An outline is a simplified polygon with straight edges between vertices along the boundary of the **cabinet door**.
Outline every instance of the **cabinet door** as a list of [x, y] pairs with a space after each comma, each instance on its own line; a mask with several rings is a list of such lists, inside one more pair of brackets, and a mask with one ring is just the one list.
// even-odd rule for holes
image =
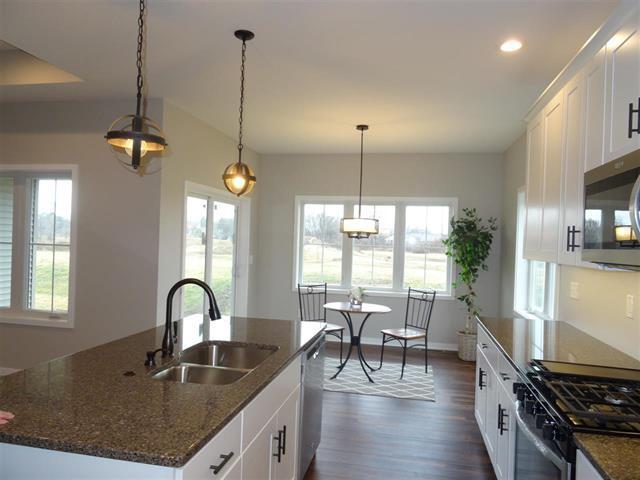
[[561, 200], [561, 181], [563, 149], [563, 92], [559, 92], [543, 111], [543, 157], [544, 157], [542, 226], [540, 240], [540, 251], [536, 256], [538, 260], [556, 263], [558, 258], [558, 226], [560, 222]]
[[498, 410], [499, 420], [497, 424], [496, 458], [494, 463], [496, 476], [500, 480], [509, 480], [513, 479], [514, 475], [513, 471], [515, 455], [515, 438], [511, 433], [513, 430], [513, 424], [514, 420], [512, 415], [513, 407], [511, 396], [507, 394], [504, 388], [499, 388], [498, 399]]
[[277, 414], [274, 414], [264, 427], [248, 446], [242, 455], [242, 476], [243, 480], [270, 480], [274, 478], [275, 460], [274, 454], [277, 450]]
[[[222, 478], [222, 480], [242, 480], [242, 462], [240, 458], [236, 462]], [[215, 478], [215, 476], [212, 476], [208, 478]]]
[[558, 253], [558, 263], [568, 265], [577, 265], [580, 259], [581, 232], [575, 233], [581, 230], [583, 211], [583, 149], [584, 117], [583, 113], [584, 99], [583, 77], [580, 73], [563, 88], [564, 118], [564, 132], [562, 164], [562, 204], [564, 208], [560, 209], [561, 218], [559, 234], [560, 242]]
[[526, 203], [526, 214], [524, 248], [524, 257], [528, 259], [535, 259], [540, 247], [540, 239], [542, 224], [543, 194], [543, 177], [544, 173], [543, 150], [542, 114], [538, 114], [529, 124], [527, 130], [527, 170]]
[[297, 472], [297, 452], [299, 425], [300, 389], [298, 386], [278, 411], [277, 418], [277, 428], [279, 432], [283, 432], [282, 436], [283, 446], [282, 453], [279, 460], [274, 457], [276, 477], [275, 478], [279, 480], [294, 480]]
[[489, 368], [480, 347], [477, 347], [476, 356], [476, 372], [475, 395], [475, 405], [474, 409], [475, 417], [482, 435], [484, 435], [485, 427], [486, 405], [487, 393], [486, 379]]
[[[608, 41], [606, 55], [607, 59], [606, 102], [605, 154], [607, 161], [615, 159], [640, 147], [640, 133], [629, 133], [629, 105], [633, 104], [637, 109], [640, 95], [640, 45], [639, 18], [640, 14], [637, 9], [627, 20], [622, 28]], [[639, 119], [637, 113], [633, 117], [633, 126], [637, 127]]]
[[600, 166], [604, 163], [604, 137], [605, 115], [605, 55], [606, 47], [603, 47], [587, 65], [584, 70], [585, 112], [584, 167], [584, 172]]
[[499, 386], [495, 375], [492, 369], [488, 368], [486, 379], [487, 388], [485, 426], [485, 430], [484, 434], [487, 451], [495, 467], [496, 459], [496, 446], [498, 434], [497, 426], [498, 414], [498, 392]]

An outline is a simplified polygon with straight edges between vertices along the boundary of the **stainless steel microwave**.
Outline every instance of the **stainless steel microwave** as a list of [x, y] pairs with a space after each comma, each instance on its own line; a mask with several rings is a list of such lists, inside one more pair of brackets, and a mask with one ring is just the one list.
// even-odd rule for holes
[[640, 149], [587, 172], [584, 176], [584, 206], [583, 243], [582, 260], [625, 269], [640, 270]]

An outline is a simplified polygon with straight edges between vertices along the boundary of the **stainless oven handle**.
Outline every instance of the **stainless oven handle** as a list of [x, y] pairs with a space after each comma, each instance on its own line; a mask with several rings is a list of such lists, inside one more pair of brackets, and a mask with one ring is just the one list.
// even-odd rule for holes
[[631, 225], [635, 234], [636, 238], [640, 239], [640, 229], [638, 215], [638, 205], [640, 189], [640, 174], [635, 182], [630, 196], [629, 203], [629, 208], [631, 223]]
[[562, 479], [566, 478], [567, 470], [567, 462], [553, 451], [534, 433], [526, 422], [523, 417], [523, 409], [521, 401], [516, 401], [516, 420], [519, 428], [534, 445], [541, 455], [551, 462], [560, 469], [563, 475]]

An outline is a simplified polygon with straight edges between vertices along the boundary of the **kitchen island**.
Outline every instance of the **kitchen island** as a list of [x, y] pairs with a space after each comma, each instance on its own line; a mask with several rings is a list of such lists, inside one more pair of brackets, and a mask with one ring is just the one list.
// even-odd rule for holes
[[[97, 478], [104, 478], [111, 465], [118, 471], [129, 472], [127, 478], [200, 478], [200, 474], [188, 475], [184, 467], [196, 462], [198, 453], [222, 435], [230, 438], [229, 443], [242, 443], [235, 450], [234, 462], [260, 432], [260, 427], [271, 420], [265, 409], [275, 402], [287, 402], [278, 395], [299, 393], [300, 371], [300, 354], [323, 335], [324, 324], [317, 323], [233, 317], [210, 321], [198, 315], [177, 322], [176, 354], [203, 341], [235, 342], [271, 348], [273, 352], [253, 370], [236, 382], [226, 385], [206, 385], [153, 379], [149, 374], [172, 360], [158, 358], [158, 367], [145, 367], [145, 353], [160, 347], [164, 327], [155, 328], [0, 378], [0, 397], [3, 409], [16, 413], [13, 421], [0, 427], [0, 470], [22, 456], [22, 462], [50, 462], [57, 464], [71, 458], [71, 471], [79, 471], [89, 465]], [[295, 411], [293, 434], [297, 432], [297, 402], [290, 411]], [[205, 461], [214, 465], [219, 459], [217, 453]], [[40, 467], [24, 463], [25, 470], [36, 471]], [[254, 406], [259, 400], [268, 404]], [[207, 463], [206, 474], [211, 476]], [[267, 418], [260, 418], [262, 410]], [[79, 476], [67, 478], [95, 478]]]
[[[478, 319], [479, 332], [478, 339], [478, 368], [488, 370], [490, 364], [498, 365], [494, 383], [503, 384], [505, 393], [499, 398], [501, 411], [505, 409], [505, 405], [516, 398], [510, 398], [513, 383], [518, 381], [517, 377], [525, 377], [529, 369], [529, 362], [535, 359], [582, 364], [636, 369], [640, 369], [640, 361], [627, 355], [565, 322], [518, 318], [495, 318], [483, 317]], [[603, 435], [582, 432], [574, 434], [573, 441], [591, 465], [581, 463], [579, 467], [594, 467], [593, 476], [581, 475], [579, 468], [576, 480], [601, 478], [607, 480], [623, 480], [640, 479], [640, 439], [636, 437]], [[507, 474], [514, 469], [507, 451], [513, 447], [513, 438], [509, 441], [507, 428], [492, 437], [493, 424], [490, 420], [483, 435], [499, 478], [512, 478]], [[483, 395], [476, 389], [476, 418], [480, 417], [478, 400]], [[500, 414], [512, 423], [513, 411]], [[489, 397], [486, 397], [486, 412], [492, 412]], [[484, 424], [480, 419], [481, 431]]]

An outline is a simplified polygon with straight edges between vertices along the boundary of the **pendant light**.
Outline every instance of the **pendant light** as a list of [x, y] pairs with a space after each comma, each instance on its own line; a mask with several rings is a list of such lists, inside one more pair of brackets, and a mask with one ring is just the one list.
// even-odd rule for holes
[[143, 158], [150, 152], [162, 152], [167, 145], [165, 137], [158, 124], [143, 115], [142, 110], [142, 92], [144, 83], [143, 72], [143, 52], [145, 36], [144, 21], [146, 6], [146, 0], [139, 0], [139, 7], [137, 49], [137, 80], [136, 111], [134, 115], [125, 115], [116, 119], [110, 126], [105, 138], [116, 154], [119, 161], [127, 168], [136, 171], [142, 175], [147, 171], [147, 166], [151, 161], [150, 157]]
[[359, 125], [355, 128], [360, 131], [361, 140], [360, 159], [360, 178], [359, 191], [358, 212], [358, 216], [350, 218], [346, 217], [341, 220], [340, 231], [346, 234], [349, 238], [360, 239], [369, 238], [370, 235], [379, 233], [379, 222], [377, 219], [369, 218], [361, 218], [362, 198], [363, 159], [363, 141], [364, 131], [368, 130], [368, 125]]
[[242, 162], [243, 142], [242, 144], [243, 126], [244, 90], [245, 72], [246, 50], [246, 42], [254, 38], [254, 33], [247, 30], [238, 30], [233, 34], [242, 41], [240, 99], [239, 117], [238, 154], [238, 161], [230, 165], [226, 168], [222, 177], [227, 190], [239, 197], [243, 195], [251, 192], [256, 182], [256, 178], [254, 172], [247, 164]]

